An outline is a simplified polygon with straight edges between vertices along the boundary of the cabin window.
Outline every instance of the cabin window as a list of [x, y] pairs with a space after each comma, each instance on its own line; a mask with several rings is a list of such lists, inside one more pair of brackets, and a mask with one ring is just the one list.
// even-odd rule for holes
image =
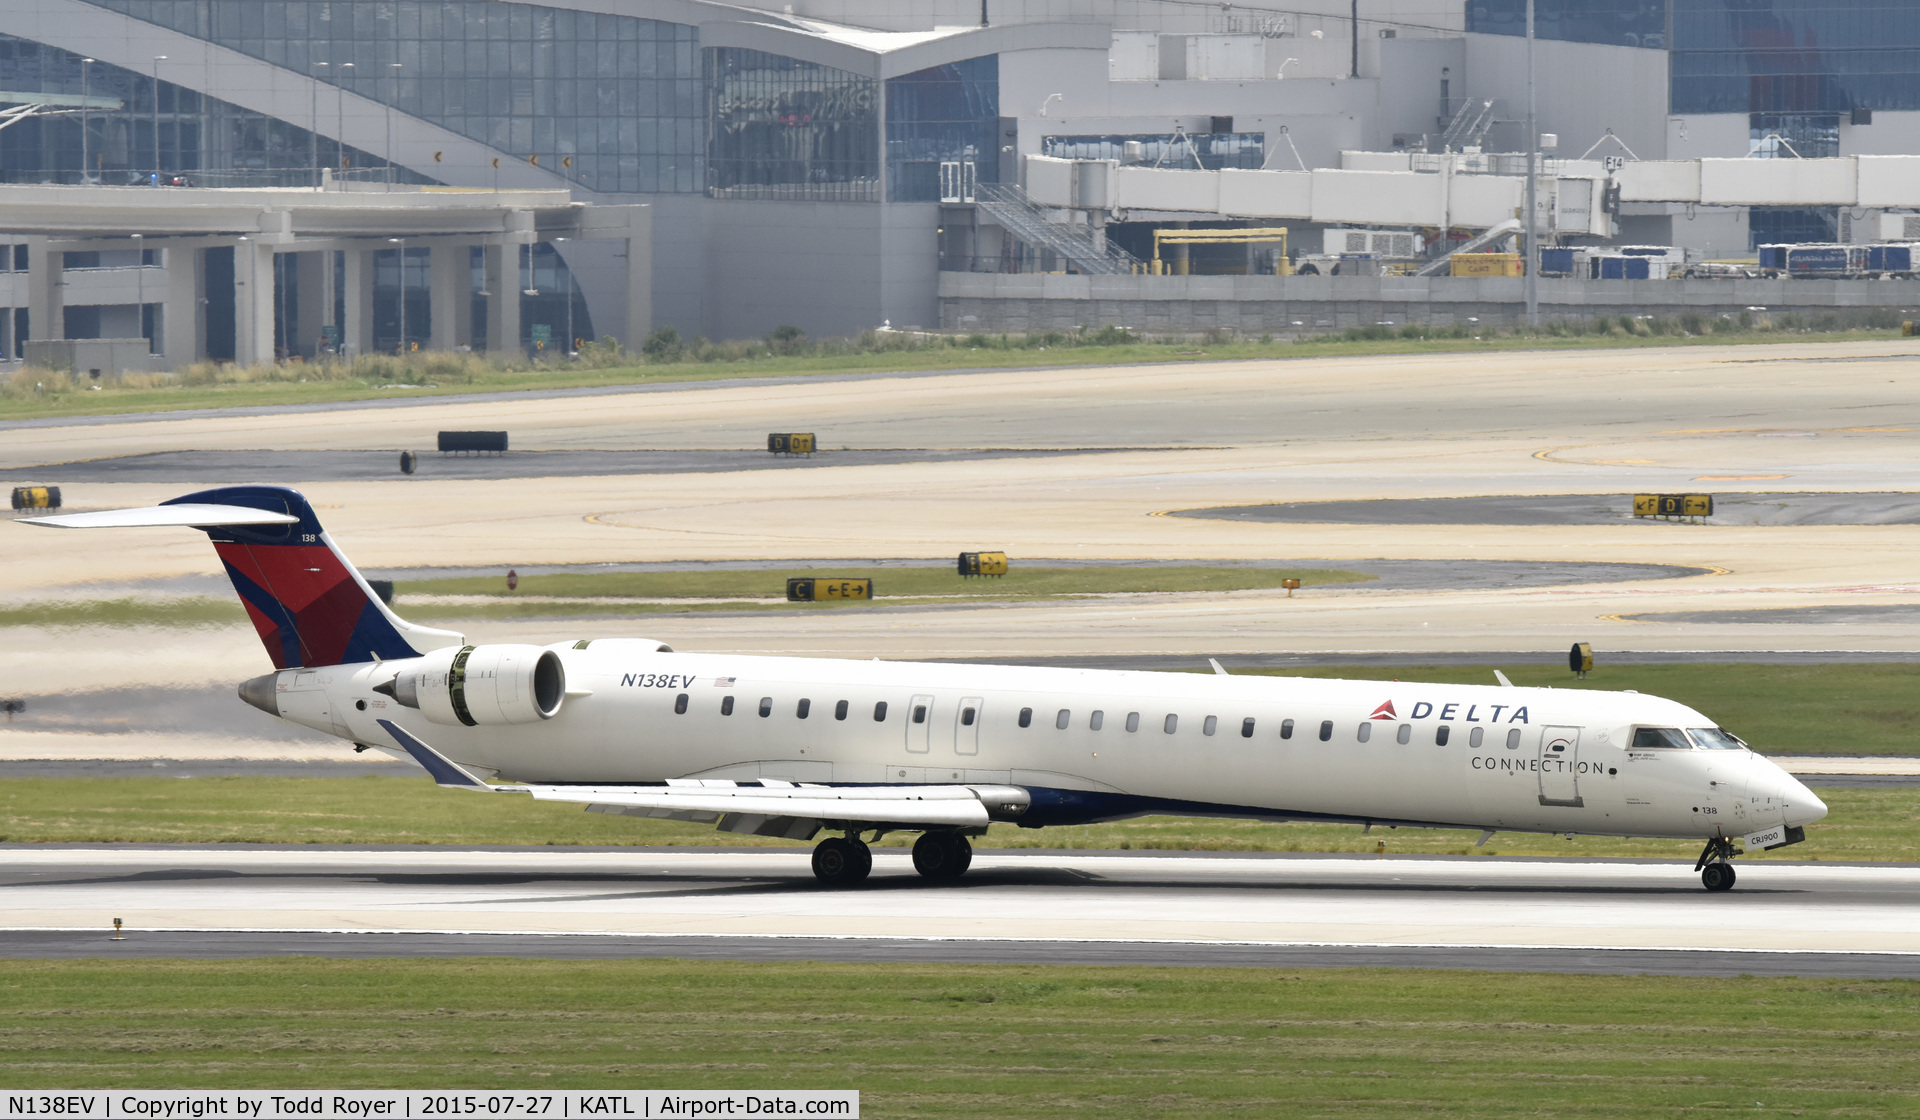
[[1165, 718], [1163, 726], [1165, 734], [1173, 734], [1177, 731], [1178, 717], [1176, 714], [1168, 714]]
[[1280, 735], [1281, 740], [1289, 740], [1292, 736], [1294, 729], [1295, 721], [1291, 719], [1286, 719], [1281, 722]]
[[1326, 742], [1331, 740], [1334, 726], [1332, 721], [1323, 721], [1320, 727], [1319, 734], [1320, 741]]
[[1090, 730], [1098, 731], [1102, 729], [1104, 720], [1104, 712], [1101, 710], [1094, 710], [1090, 715], [1089, 726]]
[[808, 718], [810, 711], [810, 699], [802, 698], [797, 702], [796, 711], [797, 718], [804, 719]]
[[1685, 737], [1678, 729], [1672, 728], [1643, 727], [1636, 729], [1632, 742], [1632, 749], [1690, 749], [1690, 745]]
[[1483, 744], [1485, 735], [1485, 729], [1481, 727], [1475, 727], [1471, 729], [1469, 736], [1469, 744], [1471, 748], [1476, 749], [1480, 748]]
[[1358, 726], [1356, 734], [1357, 740], [1361, 743], [1366, 743], [1370, 741], [1372, 722], [1364, 722]]
[[1129, 712], [1126, 718], [1125, 725], [1126, 732], [1137, 732], [1140, 725], [1140, 713], [1136, 712]]
[[1710, 750], [1733, 750], [1744, 749], [1747, 745], [1735, 735], [1720, 728], [1697, 728], [1688, 730], [1688, 734], [1700, 748]]
[[769, 717], [772, 711], [773, 701], [771, 697], [762, 697], [759, 702], [758, 711], [759, 716], [763, 718]]
[[1022, 728], [1030, 727], [1032, 721], [1033, 709], [1029, 707], [1021, 708], [1018, 719], [1018, 726]]
[[1211, 736], [1215, 735], [1218, 725], [1218, 717], [1213, 715], [1207, 715], [1203, 722], [1203, 735], [1207, 736]]
[[1243, 722], [1241, 732], [1243, 738], [1253, 738], [1255, 727], [1255, 720], [1252, 718], [1246, 718]]
[[1057, 712], [1056, 719], [1056, 729], [1065, 729], [1070, 725], [1071, 713], [1069, 709], [1061, 709]]
[[1450, 736], [1450, 726], [1442, 724], [1436, 729], [1435, 738], [1436, 745], [1441, 746], [1447, 746]]
[[1400, 724], [1396, 736], [1396, 742], [1401, 745], [1407, 745], [1410, 741], [1412, 728], [1410, 724]]
[[888, 705], [884, 700], [876, 703], [873, 716], [875, 722], [885, 722], [887, 717]]
[[961, 726], [972, 726], [975, 722], [977, 710], [973, 707], [967, 707], [962, 710], [960, 720]]
[[850, 706], [849, 702], [845, 700], [841, 700], [837, 702], [835, 709], [835, 719], [843, 721], [848, 717]]
[[688, 694], [681, 693], [677, 695], [674, 705], [674, 710], [675, 714], [685, 714], [688, 708], [689, 698]]
[[1520, 745], [1521, 731], [1517, 728], [1513, 728], [1507, 733], [1506, 744], [1507, 749], [1518, 749]]
[[926, 705], [915, 705], [912, 712], [912, 722], [915, 724], [924, 724], [927, 718], [928, 710]]
[[722, 698], [720, 711], [723, 716], [729, 716], [733, 713], [735, 698], [731, 693]]

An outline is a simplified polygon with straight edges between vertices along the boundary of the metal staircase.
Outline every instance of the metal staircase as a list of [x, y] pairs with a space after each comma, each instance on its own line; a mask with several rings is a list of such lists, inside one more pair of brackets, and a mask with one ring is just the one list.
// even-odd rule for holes
[[1458, 110], [1441, 136], [1441, 150], [1459, 152], [1471, 147], [1479, 147], [1494, 122], [1496, 100], [1492, 99], [1468, 99]]
[[1017, 184], [982, 184], [977, 186], [976, 205], [984, 216], [1030, 247], [1051, 252], [1082, 274], [1126, 275], [1139, 271], [1140, 261], [1108, 240], [1097, 244], [1089, 225], [1051, 221], [1046, 209], [1034, 204]]
[[1517, 219], [1506, 219], [1449, 253], [1445, 253], [1431, 260], [1415, 272], [1415, 276], [1433, 276], [1449, 269], [1453, 256], [1478, 252], [1489, 246], [1517, 236], [1522, 230], [1522, 222]]

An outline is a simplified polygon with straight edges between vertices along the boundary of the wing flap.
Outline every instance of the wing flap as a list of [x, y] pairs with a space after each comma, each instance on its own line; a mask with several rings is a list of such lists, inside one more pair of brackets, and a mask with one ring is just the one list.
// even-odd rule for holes
[[973, 788], [965, 786], [914, 786], [761, 788], [606, 787], [525, 785], [516, 787], [539, 800], [585, 803], [602, 807], [599, 812], [620, 812], [627, 809], [695, 814], [730, 814], [955, 827], [984, 827], [989, 821], [988, 807]]
[[179, 504], [110, 510], [17, 519], [17, 523], [60, 528], [111, 528], [161, 526], [285, 525], [299, 523], [299, 518], [284, 512], [275, 512], [243, 506], [183, 503]]

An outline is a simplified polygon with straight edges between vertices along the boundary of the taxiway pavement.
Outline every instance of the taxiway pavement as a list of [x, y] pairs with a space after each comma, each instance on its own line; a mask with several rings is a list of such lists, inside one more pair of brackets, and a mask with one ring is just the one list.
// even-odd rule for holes
[[[1920, 865], [1742, 863], [1738, 887], [1722, 895], [1704, 892], [1688, 864], [1660, 861], [981, 851], [965, 880], [930, 886], [911, 871], [904, 849], [879, 849], [873, 878], [857, 889], [823, 889], [811, 878], [807, 849], [538, 849], [3, 846], [0, 861], [0, 955], [245, 954], [279, 940], [282, 949], [381, 955], [492, 952], [545, 954], [567, 941], [566, 955], [685, 955], [696, 944], [701, 955], [833, 959], [926, 959], [1073, 962], [1330, 964], [1423, 961], [1435, 966], [1631, 972], [1693, 969], [1920, 976]], [[131, 943], [105, 941], [114, 917], [123, 918]], [[381, 941], [340, 941], [345, 935], [383, 935]]]

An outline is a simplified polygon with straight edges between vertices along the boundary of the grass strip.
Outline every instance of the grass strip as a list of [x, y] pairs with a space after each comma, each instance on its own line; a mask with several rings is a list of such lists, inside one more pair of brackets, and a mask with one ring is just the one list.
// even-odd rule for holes
[[88, 628], [246, 626], [246, 616], [237, 598], [188, 596], [160, 598], [120, 598], [89, 600], [63, 600], [0, 608], [0, 627]]
[[1616, 1117], [1732, 1112], [1861, 1117], [1913, 1116], [1920, 1108], [1920, 982], [1898, 980], [1691, 978], [1428, 971], [619, 961], [294, 959], [225, 961], [9, 961], [0, 982], [0, 1080], [9, 1088], [489, 1088], [860, 1089], [864, 1116], [985, 1117], [1139, 1116], [1165, 1120], [1231, 1117]]
[[[183, 781], [144, 777], [12, 778], [0, 784], [0, 842], [68, 842], [521, 845], [744, 846], [806, 848], [797, 842], [719, 832], [707, 825], [587, 813], [579, 807], [512, 796], [477, 798], [435, 788], [422, 773], [403, 778], [214, 777]], [[1503, 833], [1476, 849], [1477, 831], [1374, 828], [1369, 834], [1354, 825], [1262, 822], [1157, 816], [1097, 825], [1032, 829], [996, 824], [977, 843], [984, 848], [1320, 852], [1411, 854], [1455, 854], [1694, 859], [1700, 846], [1694, 842]], [[1920, 861], [1920, 788], [1819, 789], [1830, 816], [1809, 829], [1807, 842], [1742, 859]], [[887, 836], [882, 846], [909, 846], [915, 835]], [[192, 763], [174, 763], [167, 774], [192, 773]]]
[[[190, 378], [174, 384], [136, 377], [131, 385], [85, 385], [40, 371], [24, 370], [0, 386], [0, 421], [234, 407], [282, 406], [367, 400], [405, 400], [461, 394], [699, 382], [723, 379], [923, 371], [1330, 358], [1374, 355], [1474, 353], [1525, 350], [1571, 350], [1887, 340], [1886, 330], [1782, 331], [1717, 330], [1712, 335], [1553, 334], [1550, 328], [1540, 334], [1487, 335], [1480, 338], [1337, 337], [1259, 342], [1076, 344], [1054, 331], [1064, 344], [1047, 345], [1048, 334], [975, 347], [965, 338], [865, 351], [788, 356], [748, 347], [739, 358], [586, 368], [575, 366], [495, 367], [478, 357], [426, 353], [406, 362], [365, 356], [378, 372], [336, 379], [327, 367], [290, 365], [257, 370], [223, 370], [214, 384]], [[715, 353], [732, 354], [724, 344]]]

